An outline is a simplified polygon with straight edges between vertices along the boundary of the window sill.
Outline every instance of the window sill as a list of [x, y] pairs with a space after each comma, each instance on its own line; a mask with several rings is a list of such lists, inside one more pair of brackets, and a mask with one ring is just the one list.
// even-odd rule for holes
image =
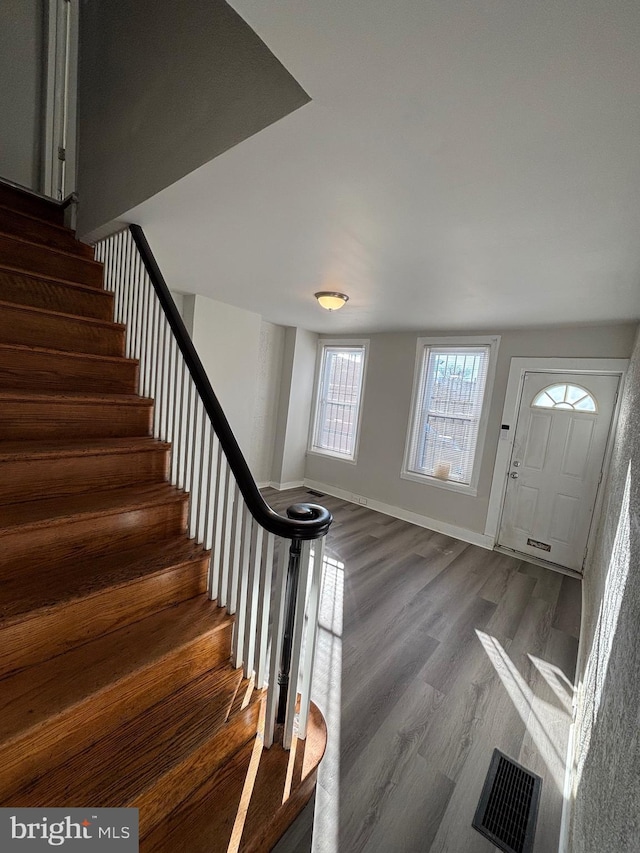
[[423, 475], [407, 471], [402, 471], [400, 475], [401, 479], [408, 480], [419, 483], [471, 496], [477, 496], [477, 487], [472, 484], [464, 484], [453, 481], [445, 481], [429, 475]]
[[348, 463], [353, 465], [357, 464], [356, 456], [348, 456], [330, 451], [326, 451], [315, 448], [311, 449], [307, 449], [306, 454], [309, 456], [315, 456], [323, 458], [328, 458]]

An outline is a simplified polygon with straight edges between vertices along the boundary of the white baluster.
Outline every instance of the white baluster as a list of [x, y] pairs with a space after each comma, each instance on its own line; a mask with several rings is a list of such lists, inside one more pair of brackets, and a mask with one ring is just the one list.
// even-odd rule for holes
[[217, 459], [214, 470], [216, 472], [214, 478], [215, 499], [213, 544], [212, 549], [212, 562], [214, 566], [214, 572], [215, 584], [212, 589], [213, 596], [219, 599], [220, 591], [221, 556], [223, 548], [223, 542], [225, 519], [225, 490], [228, 465], [221, 447], [218, 441], [217, 446]]
[[235, 483], [234, 494], [234, 513], [232, 522], [233, 540], [229, 579], [229, 586], [227, 606], [227, 613], [234, 614], [237, 608], [238, 592], [240, 573], [243, 521], [244, 513], [247, 512], [238, 486]]
[[261, 526], [256, 525], [255, 534], [253, 538], [248, 584], [247, 605], [247, 617], [245, 625], [244, 653], [243, 657], [244, 669], [244, 678], [250, 678], [255, 668], [255, 654], [258, 606], [260, 594], [260, 573], [263, 555], [263, 535], [264, 531]]
[[274, 552], [275, 536], [269, 532], [267, 536], [266, 553], [261, 568], [261, 592], [259, 606], [257, 632], [256, 665], [256, 678], [255, 685], [257, 689], [262, 689], [265, 685], [267, 674], [268, 650], [268, 635], [271, 595], [272, 576], [274, 568]]
[[264, 745], [268, 749], [273, 743], [274, 733], [279, 694], [278, 677], [282, 651], [285, 617], [286, 582], [288, 569], [290, 540], [279, 539], [278, 546], [279, 550], [278, 554], [277, 569], [274, 585], [273, 610], [273, 618], [271, 632], [271, 648], [269, 672], [269, 683], [265, 715]]
[[233, 525], [234, 519], [234, 508], [235, 480], [230, 468], [227, 473], [226, 491], [224, 501], [224, 510], [225, 514], [223, 539], [222, 544], [220, 582], [220, 588], [221, 596], [219, 599], [219, 606], [223, 606], [227, 608], [227, 612], [229, 612], [230, 571], [230, 558], [234, 529]]
[[319, 609], [323, 571], [325, 538], [312, 541], [313, 555], [312, 559], [311, 580], [306, 611], [306, 632], [304, 656], [302, 663], [300, 690], [301, 698], [298, 725], [298, 737], [302, 739], [306, 737], [309, 709], [311, 698], [313, 672], [317, 642]]
[[235, 666], [240, 667], [244, 661], [244, 653], [245, 627], [247, 616], [247, 604], [251, 548], [253, 533], [253, 520], [250, 512], [245, 512], [242, 540], [240, 570], [238, 596], [236, 612], [236, 618], [232, 643], [232, 658]]
[[219, 553], [223, 519], [223, 508], [219, 499], [220, 489], [220, 470], [223, 460], [223, 455], [217, 435], [214, 439], [212, 476], [213, 502], [213, 527], [209, 582], [208, 588], [210, 600], [216, 599], [219, 591]]

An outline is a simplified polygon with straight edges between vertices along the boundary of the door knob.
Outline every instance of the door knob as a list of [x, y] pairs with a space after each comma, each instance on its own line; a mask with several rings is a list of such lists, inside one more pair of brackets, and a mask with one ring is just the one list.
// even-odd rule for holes
[[519, 476], [520, 475], [516, 472], [512, 472], [511, 471], [510, 476], [513, 479], [517, 479]]

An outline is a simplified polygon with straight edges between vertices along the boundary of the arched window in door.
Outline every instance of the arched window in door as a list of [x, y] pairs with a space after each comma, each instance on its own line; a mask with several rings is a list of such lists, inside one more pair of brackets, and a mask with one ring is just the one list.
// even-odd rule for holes
[[580, 386], [564, 383], [551, 385], [539, 392], [533, 400], [532, 407], [560, 409], [594, 413], [598, 411], [597, 404], [590, 392]]

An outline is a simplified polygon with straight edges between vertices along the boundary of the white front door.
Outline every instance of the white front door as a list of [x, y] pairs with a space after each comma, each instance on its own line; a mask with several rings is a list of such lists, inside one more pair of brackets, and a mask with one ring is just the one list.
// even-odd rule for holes
[[619, 384], [619, 376], [563, 373], [527, 372], [524, 380], [498, 540], [499, 545], [521, 553], [538, 557], [558, 565], [580, 571], [583, 565], [591, 521]]

